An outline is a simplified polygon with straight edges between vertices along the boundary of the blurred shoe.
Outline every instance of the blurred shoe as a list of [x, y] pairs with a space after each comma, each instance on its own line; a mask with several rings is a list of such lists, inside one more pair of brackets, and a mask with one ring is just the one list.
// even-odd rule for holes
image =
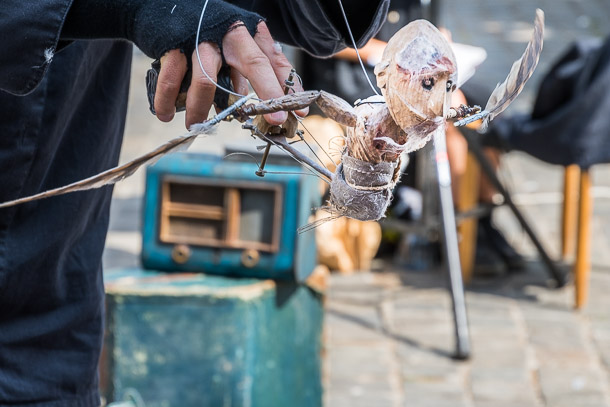
[[498, 277], [504, 275], [508, 272], [508, 268], [502, 257], [497, 252], [486, 237], [486, 233], [479, 226], [479, 231], [477, 235], [477, 242], [473, 272], [475, 277], [486, 277], [484, 278]]
[[391, 214], [398, 219], [409, 221], [415, 221], [421, 219], [423, 208], [423, 197], [421, 192], [413, 188], [406, 186], [398, 186], [394, 192], [394, 197], [391, 204]]
[[507, 267], [509, 272], [523, 271], [525, 268], [525, 260], [508, 242], [500, 231], [494, 227], [491, 220], [491, 216], [486, 216], [479, 219], [478, 228], [479, 235], [485, 240], [486, 244], [495, 250], [495, 251], [503, 261]]

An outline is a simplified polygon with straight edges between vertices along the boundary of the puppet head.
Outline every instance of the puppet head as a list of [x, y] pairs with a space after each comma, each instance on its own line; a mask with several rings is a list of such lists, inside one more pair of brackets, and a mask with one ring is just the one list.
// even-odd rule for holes
[[383, 53], [382, 61], [376, 65], [375, 70], [378, 85], [382, 92], [393, 119], [407, 134], [424, 137], [439, 124], [439, 118], [443, 119], [448, 108], [457, 77], [455, 57], [448, 42], [435, 26], [425, 20], [416, 20], [399, 30], [389, 41]]

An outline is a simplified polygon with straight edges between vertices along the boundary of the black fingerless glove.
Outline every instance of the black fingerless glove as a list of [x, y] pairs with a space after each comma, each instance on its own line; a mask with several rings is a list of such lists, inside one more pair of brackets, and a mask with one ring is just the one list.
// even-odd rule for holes
[[[157, 60], [168, 51], [174, 49], [182, 49], [189, 57], [194, 50], [196, 35], [204, 0], [75, 0], [67, 16], [61, 36], [63, 40], [80, 39], [121, 38], [132, 41], [148, 56]], [[238, 21], [242, 21], [253, 37], [256, 32], [256, 27], [263, 18], [257, 14], [240, 8], [221, 0], [209, 0], [205, 12], [200, 31], [199, 42], [213, 42], [221, 46], [223, 38], [232, 24]]]

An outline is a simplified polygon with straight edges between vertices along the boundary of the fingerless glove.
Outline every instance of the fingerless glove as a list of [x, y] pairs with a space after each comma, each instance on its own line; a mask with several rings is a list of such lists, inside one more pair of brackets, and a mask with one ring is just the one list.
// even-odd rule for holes
[[[182, 49], [188, 56], [194, 51], [196, 35], [204, 0], [75, 0], [67, 16], [61, 35], [63, 40], [80, 39], [119, 38], [132, 41], [148, 56], [157, 60], [168, 51], [174, 49]], [[200, 31], [199, 42], [212, 42], [222, 46], [222, 40], [232, 24], [238, 21], [243, 22], [253, 37], [256, 32], [256, 27], [263, 18], [257, 14], [243, 9], [221, 0], [209, 0], [205, 12]]]

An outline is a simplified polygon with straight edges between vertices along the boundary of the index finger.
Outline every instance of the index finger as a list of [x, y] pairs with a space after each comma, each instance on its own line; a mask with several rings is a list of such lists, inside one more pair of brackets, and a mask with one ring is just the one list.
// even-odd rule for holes
[[[249, 80], [252, 86], [260, 98], [264, 99], [277, 98], [284, 95], [283, 88], [278, 79], [274, 71], [270, 61], [251, 36], [246, 27], [238, 27], [226, 34], [223, 40], [223, 54], [227, 63], [232, 67], [236, 69], [245, 77]], [[277, 125], [282, 124], [287, 118], [287, 112], [280, 111], [274, 113], [263, 115], [268, 123]]]
[[158, 119], [164, 122], [171, 121], [175, 113], [176, 100], [180, 91], [181, 83], [187, 71], [186, 57], [178, 50], [171, 50], [161, 58], [161, 67], [158, 79], [154, 100], [154, 106]]
[[[284, 84], [284, 80], [289, 77], [293, 67], [287, 58], [283, 53], [280, 44], [274, 41], [265, 23], [261, 21], [257, 27], [257, 32], [253, 39], [269, 60], [276, 76], [282, 85]], [[297, 92], [304, 90], [299, 80], [295, 80], [294, 83], [293, 90]], [[306, 116], [308, 112], [308, 107], [295, 112], [300, 116]]]

